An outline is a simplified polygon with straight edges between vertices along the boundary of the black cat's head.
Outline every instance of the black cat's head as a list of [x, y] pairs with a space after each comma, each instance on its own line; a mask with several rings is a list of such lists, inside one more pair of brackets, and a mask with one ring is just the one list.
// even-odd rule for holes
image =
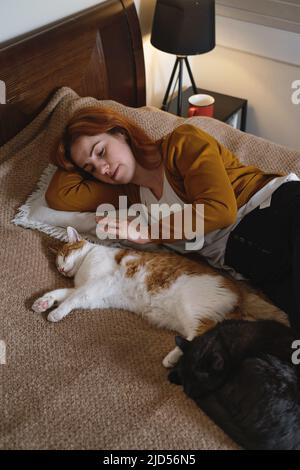
[[177, 364], [171, 371], [168, 377], [171, 382], [183, 386], [185, 393], [192, 398], [198, 398], [207, 394], [218, 388], [225, 380], [229, 372], [229, 358], [226, 350], [218, 332], [218, 328], [215, 328], [201, 336], [189, 341], [177, 335], [175, 341], [178, 347], [182, 350], [183, 354], [180, 358]]

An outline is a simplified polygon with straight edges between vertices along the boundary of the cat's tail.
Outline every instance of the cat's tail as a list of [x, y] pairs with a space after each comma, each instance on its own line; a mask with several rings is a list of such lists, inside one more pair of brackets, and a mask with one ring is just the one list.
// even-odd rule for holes
[[251, 321], [260, 320], [273, 320], [284, 324], [288, 326], [290, 325], [287, 315], [281, 310], [269, 301], [265, 300], [259, 295], [252, 292], [248, 292], [244, 293], [243, 304], [242, 311], [243, 309], [243, 318], [247, 320], [253, 320]]

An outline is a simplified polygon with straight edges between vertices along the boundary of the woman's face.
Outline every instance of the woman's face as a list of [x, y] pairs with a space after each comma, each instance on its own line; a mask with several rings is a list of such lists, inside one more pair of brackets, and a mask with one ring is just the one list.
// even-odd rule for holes
[[104, 133], [92, 136], [82, 136], [76, 139], [71, 146], [71, 159], [77, 166], [92, 174], [97, 179], [106, 183], [113, 184], [126, 184], [132, 181], [135, 172], [136, 162], [130, 146], [127, 142], [125, 137], [122, 133], [114, 134]]

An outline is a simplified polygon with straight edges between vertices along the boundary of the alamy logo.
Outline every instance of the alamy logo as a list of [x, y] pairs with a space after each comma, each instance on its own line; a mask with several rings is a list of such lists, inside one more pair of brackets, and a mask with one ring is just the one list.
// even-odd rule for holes
[[300, 80], [295, 80], [292, 84], [292, 89], [294, 89], [296, 90], [292, 93], [291, 100], [293, 104], [298, 105], [300, 104]]
[[4, 81], [0, 80], [0, 104], [5, 104], [6, 102], [6, 86]]
[[293, 364], [295, 365], [299, 365], [300, 363], [300, 340], [295, 340], [294, 342], [293, 340], [292, 346], [291, 344], [292, 349], [296, 349], [297, 350], [293, 352], [291, 359]]
[[142, 240], [158, 240], [161, 234], [162, 239], [170, 240], [172, 238], [179, 241], [186, 240], [190, 240], [190, 242], [185, 241], [185, 249], [188, 251], [199, 250], [203, 247], [204, 241], [204, 204], [183, 204], [183, 208], [178, 202], [171, 205], [165, 203], [155, 204], [150, 204], [149, 208], [144, 204], [138, 203], [128, 206], [127, 196], [119, 196], [119, 208], [118, 212], [112, 204], [100, 204], [97, 209], [96, 214], [97, 218], [101, 219], [97, 224], [96, 233], [98, 238], [102, 240], [106, 239], [129, 238], [132, 240], [144, 239]]
[[0, 365], [6, 364], [6, 345], [4, 341], [2, 340], [0, 340]]

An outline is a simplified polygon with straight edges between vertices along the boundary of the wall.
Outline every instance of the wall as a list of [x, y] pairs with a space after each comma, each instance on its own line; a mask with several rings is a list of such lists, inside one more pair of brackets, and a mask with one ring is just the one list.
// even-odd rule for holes
[[[217, 47], [209, 53], [189, 58], [198, 86], [215, 91], [249, 99], [249, 111], [247, 125], [247, 131], [278, 143], [300, 149], [299, 129], [300, 125], [300, 105], [293, 104], [291, 100], [293, 82], [300, 79], [300, 35], [270, 28], [217, 16]], [[21, 34], [98, 3], [105, 0], [53, 0], [49, 2], [38, 0], [0, 0], [0, 42]], [[147, 103], [160, 107], [166, 87], [168, 83], [175, 57], [155, 49], [150, 43], [150, 36], [155, 0], [135, 0], [143, 34], [147, 85]], [[183, 79], [184, 86], [190, 86], [186, 70]]]
[[300, 79], [300, 67], [278, 62], [255, 55], [218, 46], [213, 52], [193, 61], [192, 65], [195, 75], [198, 79], [198, 83], [213, 90], [222, 92], [226, 94], [247, 98], [248, 102], [247, 132], [263, 137], [270, 140], [300, 150], [300, 138], [299, 134], [300, 122], [300, 104], [296, 105], [292, 103], [291, 97], [292, 93], [291, 85], [296, 79]]
[[[247, 131], [254, 134], [292, 148], [300, 149], [300, 104], [293, 104], [291, 98], [293, 92], [292, 83], [300, 78], [300, 35], [284, 31], [221, 17], [217, 17], [216, 26], [216, 48], [207, 54], [191, 57], [190, 62], [196, 83], [200, 87], [231, 95], [248, 99], [248, 108]], [[160, 107], [174, 62], [174, 56], [155, 49], [150, 42], [151, 25], [155, 0], [135, 0], [136, 6], [139, 13], [144, 40], [144, 45], [147, 81], [147, 103]], [[185, 87], [191, 85], [185, 72], [183, 82]]]
[[76, 12], [94, 5], [98, 3], [101, 3], [105, 0], [53, 0], [49, 1], [45, 0], [0, 0], [0, 43], [17, 36], [40, 27]]

